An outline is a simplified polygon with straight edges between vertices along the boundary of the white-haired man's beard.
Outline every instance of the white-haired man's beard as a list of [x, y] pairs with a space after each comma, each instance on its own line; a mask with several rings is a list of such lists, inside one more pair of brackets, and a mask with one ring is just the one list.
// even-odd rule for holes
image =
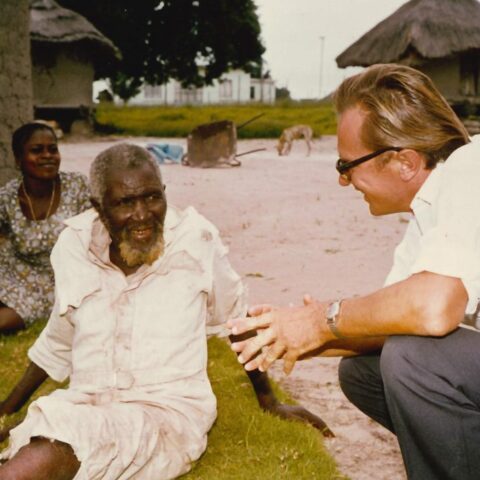
[[163, 255], [164, 249], [163, 226], [160, 226], [155, 233], [156, 237], [153, 243], [143, 249], [132, 244], [128, 238], [128, 234], [126, 229], [123, 230], [121, 234], [121, 240], [118, 247], [120, 255], [128, 267], [133, 267], [145, 264], [150, 265], [161, 256]]

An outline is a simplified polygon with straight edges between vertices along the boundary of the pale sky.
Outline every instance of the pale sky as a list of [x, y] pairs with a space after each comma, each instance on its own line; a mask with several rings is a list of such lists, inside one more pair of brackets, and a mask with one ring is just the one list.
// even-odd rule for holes
[[290, 91], [292, 98], [318, 98], [320, 91], [322, 97], [331, 92], [343, 79], [359, 70], [354, 68], [338, 69], [335, 62], [336, 57], [365, 33], [404, 4], [407, 0], [254, 0], [258, 8], [258, 13], [262, 29], [262, 37], [266, 50], [264, 57], [272, 77], [276, 82], [277, 87], [287, 87]]

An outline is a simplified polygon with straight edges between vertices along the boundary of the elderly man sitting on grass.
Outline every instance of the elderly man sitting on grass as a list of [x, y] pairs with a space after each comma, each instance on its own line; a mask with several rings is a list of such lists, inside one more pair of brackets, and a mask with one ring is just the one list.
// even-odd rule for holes
[[[206, 330], [219, 330], [226, 318], [245, 313], [244, 290], [240, 278], [231, 267], [216, 228], [192, 208], [182, 211], [168, 206], [158, 166], [145, 149], [124, 143], [104, 151], [93, 162], [90, 179], [93, 209], [70, 219], [52, 253], [56, 287], [55, 305], [47, 326], [29, 352], [30, 364], [25, 374], [6, 400], [0, 404], [0, 415], [17, 411], [48, 375], [58, 382], [70, 377], [70, 385], [32, 403], [24, 421], [11, 431], [10, 446], [1, 454], [5, 462], [0, 468], [0, 479], [98, 479], [107, 478], [170, 479], [185, 473], [206, 448], [207, 434], [216, 417], [216, 402], [206, 372]], [[326, 429], [322, 420], [300, 407], [279, 404], [271, 391], [266, 375], [256, 370], [249, 375], [262, 407], [287, 418], [295, 418]]]

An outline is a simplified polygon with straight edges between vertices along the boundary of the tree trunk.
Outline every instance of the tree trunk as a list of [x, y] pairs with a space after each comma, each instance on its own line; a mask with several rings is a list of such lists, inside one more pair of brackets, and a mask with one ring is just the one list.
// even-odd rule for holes
[[30, 45], [29, 20], [29, 0], [0, 0], [0, 186], [16, 174], [13, 156], [10, 145], [12, 132], [22, 124], [33, 119], [33, 102]]

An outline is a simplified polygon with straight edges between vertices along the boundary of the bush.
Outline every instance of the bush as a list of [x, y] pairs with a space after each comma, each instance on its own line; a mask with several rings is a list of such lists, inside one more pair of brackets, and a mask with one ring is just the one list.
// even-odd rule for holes
[[97, 131], [104, 133], [120, 133], [138, 136], [171, 137], [185, 137], [198, 125], [221, 120], [231, 120], [238, 126], [258, 115], [263, 113], [263, 116], [243, 127], [237, 129], [238, 138], [278, 138], [284, 128], [297, 124], [307, 124], [311, 126], [316, 137], [329, 134], [336, 134], [336, 117], [331, 103], [307, 102], [300, 103], [289, 100], [284, 100], [274, 105], [255, 104], [241, 105], [199, 106], [184, 106], [180, 107], [166, 106], [149, 107], [102, 105], [98, 106], [96, 113]]

